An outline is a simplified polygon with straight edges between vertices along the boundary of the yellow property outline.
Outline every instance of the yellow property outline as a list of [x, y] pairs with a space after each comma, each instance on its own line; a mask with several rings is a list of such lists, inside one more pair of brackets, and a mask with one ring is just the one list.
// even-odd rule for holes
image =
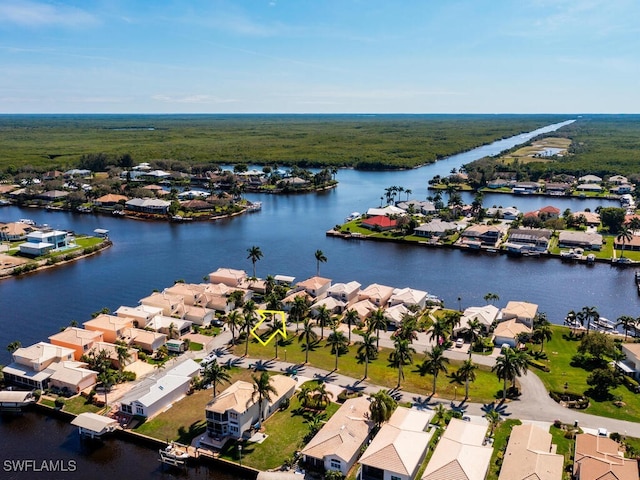
[[[261, 344], [265, 346], [271, 342], [271, 340], [279, 334], [281, 334], [283, 339], [287, 339], [286, 328], [286, 317], [284, 311], [268, 310], [257, 310], [260, 319], [256, 325], [250, 330], [251, 335]], [[264, 341], [255, 331], [265, 322], [271, 318], [273, 318], [275, 324], [276, 321], [281, 322], [281, 328], [275, 331]], [[280, 320], [276, 320], [279, 316]]]

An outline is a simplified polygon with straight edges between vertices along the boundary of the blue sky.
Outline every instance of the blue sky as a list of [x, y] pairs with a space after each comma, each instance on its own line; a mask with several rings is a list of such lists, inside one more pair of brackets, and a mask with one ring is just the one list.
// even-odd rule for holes
[[640, 3], [636, 0], [179, 0], [132, 1], [128, 0], [0, 0], [0, 113], [509, 113], [640, 113]]

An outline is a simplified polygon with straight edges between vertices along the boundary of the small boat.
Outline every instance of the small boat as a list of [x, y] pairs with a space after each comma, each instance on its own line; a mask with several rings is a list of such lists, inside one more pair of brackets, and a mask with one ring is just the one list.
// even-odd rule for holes
[[615, 330], [616, 328], [616, 323], [611, 321], [606, 318], [602, 317], [600, 317], [594, 322], [597, 327], [606, 330]]
[[262, 207], [262, 202], [253, 202], [247, 206], [247, 212], [253, 212], [260, 211]]
[[184, 466], [189, 456], [186, 444], [185, 446], [176, 442], [170, 442], [166, 448], [158, 450], [160, 456], [159, 461], [166, 464], [174, 466]]
[[35, 223], [33, 220], [29, 219], [22, 218], [24, 219], [19, 219], [17, 223], [21, 223], [27, 225], [34, 226], [35, 224]]
[[588, 254], [586, 258], [586, 259], [588, 265], [592, 265], [595, 264], [595, 258], [596, 258], [594, 254]]

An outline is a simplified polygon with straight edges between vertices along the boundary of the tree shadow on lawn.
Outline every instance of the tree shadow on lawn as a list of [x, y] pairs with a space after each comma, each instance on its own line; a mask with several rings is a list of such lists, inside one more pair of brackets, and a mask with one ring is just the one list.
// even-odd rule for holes
[[201, 420], [193, 423], [189, 426], [188, 430], [181, 426], [178, 429], [178, 436], [177, 441], [182, 444], [189, 445], [194, 438], [203, 434], [206, 430], [206, 420]]

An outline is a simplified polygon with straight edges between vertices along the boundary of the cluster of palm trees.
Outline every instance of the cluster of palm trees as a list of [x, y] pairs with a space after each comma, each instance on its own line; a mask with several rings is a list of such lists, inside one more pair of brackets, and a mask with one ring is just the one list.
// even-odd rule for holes
[[[589, 334], [592, 326], [597, 323], [600, 318], [600, 315], [595, 306], [584, 306], [581, 310], [577, 311], [573, 310], [569, 311], [566, 316], [565, 323], [571, 326], [575, 326], [578, 322], [583, 328], [586, 325], [587, 334]], [[622, 327], [625, 334], [624, 341], [626, 341], [630, 330], [635, 330], [640, 328], [640, 317], [636, 318], [628, 315], [622, 315], [616, 319], [615, 327]]]
[[396, 194], [399, 202], [400, 196], [404, 192], [407, 196], [407, 202], [409, 197], [412, 193], [412, 189], [406, 189], [401, 186], [391, 186], [384, 189], [384, 195], [380, 200], [386, 199], [386, 204], [396, 203]]

